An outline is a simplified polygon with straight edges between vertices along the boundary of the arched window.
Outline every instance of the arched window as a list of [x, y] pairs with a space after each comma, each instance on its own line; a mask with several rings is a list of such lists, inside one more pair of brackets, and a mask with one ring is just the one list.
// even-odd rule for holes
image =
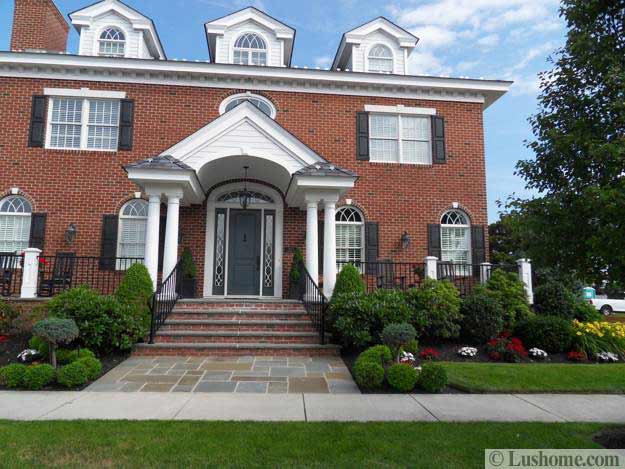
[[[271, 197], [266, 195], [259, 192], [252, 191], [248, 191], [250, 196], [248, 202], [250, 204], [271, 204], [275, 202]], [[228, 192], [220, 196], [217, 200], [218, 202], [227, 203], [233, 203], [238, 204], [240, 200], [241, 195], [243, 194], [243, 190], [237, 190]]]
[[113, 27], [107, 27], [101, 34], [99, 40], [99, 55], [109, 57], [125, 57], [125, 35], [120, 29]]
[[350, 206], [346, 206], [337, 210], [335, 218], [336, 222], [336, 256], [337, 262], [350, 262], [356, 264], [365, 261], [364, 252], [365, 247], [364, 238], [364, 218], [359, 210]]
[[245, 65], [267, 65], [267, 46], [262, 37], [254, 33], [245, 33], [236, 39], [234, 46], [233, 63]]
[[464, 212], [454, 209], [444, 213], [441, 218], [441, 260], [454, 263], [463, 264], [471, 264], [471, 258], [470, 222], [468, 217]]
[[[147, 225], [148, 204], [145, 200], [139, 199], [135, 199], [126, 203], [121, 209], [119, 219], [119, 226], [117, 256], [121, 258], [136, 258], [143, 259], [145, 255], [146, 229]], [[119, 260], [117, 269], [122, 270], [132, 265], [133, 261], [123, 260]]]
[[245, 101], [249, 102], [271, 118], [275, 118], [276, 114], [276, 110], [273, 104], [267, 99], [261, 96], [248, 93], [243, 94], [239, 94], [231, 96], [225, 99], [220, 106], [220, 114], [222, 114], [229, 111]]
[[32, 209], [31, 205], [25, 198], [18, 196], [9, 196], [0, 201], [0, 252], [9, 253], [19, 253], [29, 247], [30, 232]]
[[368, 72], [380, 72], [393, 73], [393, 56], [389, 47], [381, 44], [377, 44], [370, 49], [368, 57]]

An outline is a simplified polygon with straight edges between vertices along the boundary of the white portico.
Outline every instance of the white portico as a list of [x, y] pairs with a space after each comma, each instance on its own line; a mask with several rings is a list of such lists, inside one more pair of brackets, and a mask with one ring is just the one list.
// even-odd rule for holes
[[205, 229], [203, 296], [282, 297], [284, 211], [286, 207], [296, 207], [306, 212], [306, 267], [313, 279], [319, 280], [317, 222], [320, 210], [324, 211], [323, 249], [324, 255], [323, 283], [325, 296], [331, 296], [336, 278], [335, 204], [354, 186], [356, 175], [329, 163], [251, 103], [244, 101], [160, 155], [126, 166], [129, 178], [142, 188], [149, 200], [146, 239], [145, 263], [155, 284], [158, 276], [161, 211], [161, 204], [166, 204], [166, 224], [163, 254], [163, 279], [173, 270], [177, 262], [180, 216], [180, 206], [205, 204]]

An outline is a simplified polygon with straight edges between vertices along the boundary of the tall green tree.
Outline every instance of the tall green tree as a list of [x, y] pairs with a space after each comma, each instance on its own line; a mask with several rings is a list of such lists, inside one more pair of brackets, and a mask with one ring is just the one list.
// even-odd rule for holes
[[510, 214], [520, 222], [514, 224], [527, 247], [529, 256], [541, 264], [568, 272], [575, 271], [585, 280], [597, 280], [601, 278], [625, 279], [625, 0], [563, 0], [560, 11], [568, 27], [566, 45], [554, 54], [552, 70], [540, 74], [541, 90], [538, 113], [530, 118], [535, 139], [527, 144], [535, 153], [535, 159], [520, 161], [516, 170], [525, 180], [528, 188], [537, 190], [540, 195], [532, 200], [514, 200], [508, 206]]

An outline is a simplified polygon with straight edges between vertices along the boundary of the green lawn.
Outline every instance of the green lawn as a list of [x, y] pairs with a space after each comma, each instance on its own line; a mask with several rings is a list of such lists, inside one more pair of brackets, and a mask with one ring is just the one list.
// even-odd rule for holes
[[450, 385], [459, 389], [471, 392], [566, 392], [589, 393], [625, 393], [625, 364], [600, 365], [596, 364], [517, 364], [479, 363], [464, 362], [460, 363], [448, 362], [443, 364], [447, 371]]
[[196, 466], [241, 467], [421, 467], [425, 468], [440, 467], [451, 468], [484, 467], [484, 448], [599, 448], [590, 438], [604, 426], [598, 424], [482, 423], [240, 423], [216, 422], [126, 422], [79, 421], [73, 422], [0, 422], [0, 466], [5, 467], [35, 467], [39, 466], [70, 467], [192, 467]]

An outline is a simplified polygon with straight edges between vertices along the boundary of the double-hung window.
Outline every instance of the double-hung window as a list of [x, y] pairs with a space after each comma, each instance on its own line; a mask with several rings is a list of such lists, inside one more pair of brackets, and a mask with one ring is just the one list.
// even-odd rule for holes
[[49, 107], [48, 131], [47, 148], [115, 151], [118, 147], [120, 101], [112, 99], [92, 99], [69, 97], [51, 97]]
[[369, 136], [370, 150], [370, 161], [377, 162], [417, 164], [431, 164], [431, 118], [427, 116], [418, 116], [401, 114], [397, 115], [393, 114], [373, 113], [370, 116]]

